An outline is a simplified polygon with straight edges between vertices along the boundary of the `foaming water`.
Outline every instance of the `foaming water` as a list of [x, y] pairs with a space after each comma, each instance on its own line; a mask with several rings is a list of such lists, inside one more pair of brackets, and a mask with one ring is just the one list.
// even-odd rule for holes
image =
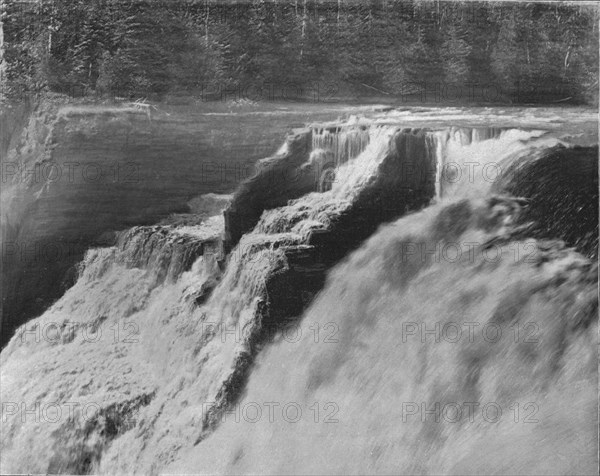
[[[388, 226], [332, 273], [323, 292], [306, 314], [303, 328], [338, 329], [333, 342], [315, 341], [314, 334], [308, 331], [298, 343], [285, 341], [262, 354], [239, 409], [258, 403], [265, 413], [255, 422], [231, 414], [213, 436], [189, 452], [173, 471], [198, 471], [204, 474], [520, 474], [593, 473], [596, 469], [596, 328], [594, 323], [596, 300], [596, 269], [582, 257], [570, 251], [547, 250], [532, 260], [523, 256], [514, 260], [514, 248], [501, 246], [501, 259], [492, 263], [478, 246], [472, 260], [464, 256], [455, 262], [407, 253], [409, 243], [423, 243], [431, 248], [449, 238], [478, 243], [491, 235], [475, 225], [490, 215], [486, 205], [462, 201], [458, 208], [439, 205]], [[303, 415], [297, 422], [295, 412], [286, 417], [279, 409], [290, 404], [301, 409]], [[266, 401], [280, 404], [271, 422], [266, 412]], [[435, 326], [448, 329], [436, 343]], [[502, 329], [501, 338], [481, 332]], [[515, 342], [515, 329], [521, 329], [521, 338]], [[473, 420], [466, 410], [474, 403]], [[458, 218], [457, 230], [448, 221]], [[474, 331], [472, 342], [468, 334], [469, 325]], [[457, 339], [456, 326], [463, 332]], [[463, 411], [457, 417], [456, 404]]]
[[[345, 130], [313, 132], [311, 160], [334, 160], [335, 178], [329, 190], [307, 194], [281, 207], [264, 211], [255, 229], [244, 235], [225, 260], [219, 245], [224, 218], [209, 215], [229, 200], [226, 196], [203, 197], [193, 209], [206, 216], [201, 225], [138, 227], [121, 234], [114, 247], [88, 251], [77, 283], [37, 323], [66, 322], [78, 316], [80, 325], [62, 341], [31, 345], [13, 341], [3, 354], [3, 397], [31, 403], [60, 381], [55, 397], [102, 403], [93, 431], [83, 432], [71, 421], [57, 428], [10, 420], [3, 466], [31, 472], [109, 473], [188, 472], [198, 473], [321, 474], [517, 473], [588, 472], [593, 464], [596, 377], [595, 350], [596, 268], [585, 258], [554, 243], [510, 241], [511, 226], [520, 206], [515, 199], [491, 196], [489, 176], [468, 175], [470, 165], [504, 164], [557, 143], [538, 131], [401, 130], [397, 125], [356, 127]], [[274, 345], [264, 341], [264, 327], [273, 298], [291, 299], [284, 288], [269, 291], [290, 268], [287, 252], [301, 253], [311, 248], [310, 235], [328, 229], [384, 172], [381, 164], [408, 159], [396, 149], [398, 131], [411, 135], [404, 151], [423, 151], [437, 164], [436, 203], [384, 227], [332, 271], [323, 290], [299, 320], [300, 337], [292, 341], [277, 334]], [[105, 415], [111, 405], [119, 407], [121, 421], [135, 408], [135, 424], [108, 431]], [[459, 402], [464, 413], [457, 419], [420, 411]], [[138, 326], [136, 341], [124, 344], [111, 330]], [[480, 408], [493, 402], [507, 417], [491, 423]], [[248, 404], [262, 408], [261, 418], [236, 418], [235, 413]], [[92, 346], [81, 331], [90, 324], [106, 331]], [[480, 332], [485, 326], [503, 329], [495, 343]], [[472, 402], [481, 406], [472, 421], [463, 406]], [[444, 176], [451, 162], [468, 173]], [[42, 449], [29, 459], [18, 447]], [[301, 413], [281, 413], [288, 403]], [[452, 333], [435, 338], [436, 327]], [[26, 376], [18, 366], [35, 370]], [[277, 154], [283, 161], [287, 144]], [[60, 448], [51, 440], [60, 434]]]
[[501, 175], [518, 156], [524, 156], [561, 143], [557, 138], [549, 136], [544, 130], [531, 130], [509, 129], [502, 131], [496, 131], [496, 135], [491, 137], [480, 132], [472, 134], [466, 137], [462, 129], [441, 131], [435, 134], [437, 145], [436, 151], [438, 167], [436, 181], [438, 198], [452, 199], [485, 194], [492, 184], [499, 180]]
[[[298, 327], [305, 331], [297, 342], [284, 339], [261, 353], [243, 399], [222, 418], [216, 432], [186, 453], [168, 471], [219, 474], [595, 474], [597, 470], [597, 265], [558, 242], [511, 241], [510, 228], [520, 209], [518, 200], [488, 195], [493, 177], [470, 175], [445, 185], [442, 177], [442, 195], [437, 204], [388, 225], [332, 271], [322, 292], [304, 315]], [[438, 134], [435, 151], [443, 150], [443, 163], [467, 168], [468, 163], [506, 165], [517, 158], [557, 144], [539, 131], [508, 130], [482, 143]], [[264, 216], [262, 227], [272, 227], [279, 209]], [[308, 198], [303, 198], [289, 205], [300, 214]]]
[[325, 228], [330, 221], [349, 207], [360, 191], [364, 188], [365, 184], [375, 177], [379, 166], [390, 148], [390, 140], [399, 128], [389, 126], [371, 127], [368, 131], [368, 144], [360, 154], [355, 158], [339, 165], [335, 173], [335, 178], [331, 184], [331, 189], [323, 193], [316, 192], [308, 194], [296, 200], [291, 200], [287, 206], [267, 211], [263, 215], [256, 228], [259, 233], [273, 234], [287, 232], [294, 234], [302, 241], [306, 241], [313, 230]]
[[[89, 250], [80, 266], [79, 279], [66, 294], [41, 316], [23, 326], [2, 354], [2, 402], [21, 402], [29, 408], [51, 405], [60, 412], [58, 420], [51, 411], [50, 421], [41, 415], [22, 421], [18, 418], [8, 420], [2, 433], [2, 468], [18, 468], [22, 471], [82, 474], [94, 471], [95, 464], [116, 432], [131, 429], [130, 418], [174, 377], [173, 369], [182, 367], [187, 355], [180, 343], [184, 340], [196, 297], [219, 276], [217, 241], [223, 229], [223, 216], [215, 216], [194, 227], [157, 226], [133, 228], [119, 235], [115, 246]], [[82, 422], [89, 428], [98, 428], [98, 433], [81, 433]], [[70, 413], [62, 405], [66, 402], [76, 402]], [[60, 445], [55, 444], [52, 435], [60, 434]], [[89, 409], [84, 417], [81, 412], [87, 405]], [[129, 448], [138, 448], [141, 440]], [[32, 446], [38, 450], [31, 455]]]

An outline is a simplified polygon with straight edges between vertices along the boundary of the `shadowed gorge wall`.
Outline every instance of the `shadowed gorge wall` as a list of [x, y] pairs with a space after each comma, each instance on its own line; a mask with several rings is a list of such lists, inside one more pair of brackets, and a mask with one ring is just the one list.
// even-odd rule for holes
[[[75, 276], [73, 266], [82, 259], [87, 248], [105, 242], [104, 233], [157, 222], [173, 213], [190, 211], [188, 201], [207, 192], [230, 193], [240, 181], [252, 175], [255, 161], [272, 154], [291, 125], [304, 118], [305, 112], [283, 115], [269, 114], [243, 115], [235, 118], [227, 113], [212, 115], [197, 109], [171, 107], [170, 112], [153, 110], [148, 114], [134, 109], [86, 106], [60, 106], [46, 101], [32, 107], [34, 113], [22, 112], [20, 122], [7, 117], [3, 121], [14, 125], [14, 133], [3, 128], [3, 146], [9, 153], [3, 157], [2, 184], [2, 346], [7, 342], [16, 326], [41, 313], [71, 285]], [[335, 117], [336, 113], [324, 111], [323, 118]]]

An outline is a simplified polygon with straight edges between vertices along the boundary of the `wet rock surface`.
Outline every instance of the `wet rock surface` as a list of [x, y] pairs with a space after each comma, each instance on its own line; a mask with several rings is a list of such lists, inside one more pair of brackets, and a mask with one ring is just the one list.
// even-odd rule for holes
[[525, 157], [517, 161], [507, 170], [506, 177], [497, 184], [497, 190], [508, 194], [526, 199], [526, 204], [518, 220], [521, 225], [531, 225], [523, 228], [522, 235], [543, 239], [561, 239], [569, 246], [592, 259], [598, 259], [598, 147], [570, 147], [558, 146], [545, 152], [541, 157]]

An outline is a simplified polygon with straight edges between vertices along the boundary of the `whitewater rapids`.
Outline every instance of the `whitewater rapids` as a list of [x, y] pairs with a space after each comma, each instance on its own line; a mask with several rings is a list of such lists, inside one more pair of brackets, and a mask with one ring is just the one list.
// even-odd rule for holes
[[[197, 226], [138, 227], [121, 234], [116, 246], [88, 251], [76, 284], [42, 316], [26, 324], [5, 349], [1, 357], [3, 403], [70, 402], [99, 407], [92, 417], [75, 416], [52, 423], [25, 418], [12, 406], [2, 433], [2, 469], [18, 472], [260, 474], [591, 474], [597, 470], [597, 265], [557, 240], [524, 239], [517, 234], [523, 201], [494, 190], [494, 173], [525, 157], [542, 158], [544, 152], [565, 144], [541, 130], [494, 129], [466, 135], [462, 129], [416, 131], [381, 125], [347, 133], [312, 135], [312, 159], [320, 149], [334, 157], [335, 179], [328, 191], [292, 197], [285, 205], [262, 210], [256, 223], [225, 258], [218, 245], [226, 223], [218, 215]], [[392, 163], [411, 159], [405, 152], [423, 152], [435, 176], [428, 207], [407, 201], [406, 215], [383, 226], [331, 270], [315, 299], [295, 317], [279, 306], [299, 297], [273, 277], [289, 275], [293, 259], [313, 249], [315, 232], [326, 233], [348, 217], [362, 219], [373, 211], [365, 206], [365, 196], [387, 183]], [[281, 316], [295, 318], [292, 336], [279, 327], [273, 339], [266, 339], [263, 326]], [[38, 339], [34, 326], [59, 325], [58, 339]], [[89, 327], [105, 331], [90, 340]], [[283, 146], [274, 162], [290, 151]], [[359, 235], [363, 221], [351, 231]]]
[[[439, 205], [386, 227], [330, 275], [324, 291], [303, 317], [304, 336], [299, 342], [283, 341], [261, 355], [245, 396], [214, 435], [192, 450], [168, 471], [210, 474], [570, 474], [593, 474], [596, 468], [597, 434], [596, 422], [597, 370], [595, 311], [596, 301], [596, 270], [576, 252], [538, 249], [532, 258], [527, 242], [499, 248], [500, 259], [494, 262], [497, 249], [487, 255], [475, 248], [472, 262], [468, 256], [452, 262], [434, 258], [426, 262], [416, 253], [402, 259], [403, 248], [410, 242], [434, 248], [445, 241], [479, 243], [491, 236], [473, 225], [484, 220], [490, 209], [465, 201], [455, 205]], [[472, 422], [468, 410], [468, 403], [475, 403]], [[293, 405], [288, 416], [282, 412], [285, 405]], [[322, 329], [318, 340], [310, 329]], [[488, 415], [482, 411], [487, 404], [494, 411]], [[268, 401], [275, 410], [270, 421]], [[457, 403], [463, 414], [457, 417]]]
[[[168, 471], [213, 474], [594, 474], [597, 469], [597, 267], [584, 257], [555, 243], [508, 241], [491, 249], [484, 245], [504, 234], [515, 210], [509, 204], [490, 206], [490, 180], [481, 180], [482, 175], [464, 173], [464, 180], [445, 180], [443, 200], [421, 212], [400, 219], [382, 229], [329, 275], [325, 288], [304, 315], [299, 327], [304, 333], [296, 343], [287, 338], [267, 349], [259, 358], [243, 399], [222, 418], [222, 426], [202, 444], [188, 450]], [[544, 132], [511, 130], [492, 140], [465, 145], [459, 141], [449, 142], [442, 159], [463, 166], [470, 161], [507, 164], [518, 152], [534, 154], [538, 148], [532, 145]]]

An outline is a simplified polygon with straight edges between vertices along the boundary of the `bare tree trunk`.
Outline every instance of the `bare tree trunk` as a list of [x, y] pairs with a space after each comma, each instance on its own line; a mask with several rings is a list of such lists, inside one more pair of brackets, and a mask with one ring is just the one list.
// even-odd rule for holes
[[208, 47], [208, 43], [209, 37], [208, 38], [209, 31], [208, 27], [209, 23], [209, 17], [210, 13], [209, 0], [205, 0], [205, 7], [206, 11], [205, 18], [205, 42]]
[[304, 42], [306, 32], [307, 20], [307, 0], [303, 0], [303, 16], [301, 34], [301, 48], [300, 55], [302, 58], [303, 54]]
[[563, 77], [566, 78], [569, 64], [569, 58], [571, 53], [572, 47], [572, 45], [569, 45], [569, 47], [566, 53], [564, 60], [564, 64]]
[[[50, 56], [51, 52], [53, 36], [54, 22], [54, 8], [53, 1], [51, 1], [50, 8], [50, 20], [49, 25], [48, 46], [48, 55]], [[40, 7], [42, 2], [43, 1], [40, 1]]]
[[8, 14], [6, 10], [8, 7], [7, 3], [3, 2], [0, 6], [0, 98], [6, 85], [6, 72], [7, 66], [5, 60], [4, 31], [3, 30], [4, 25], [4, 21]]
[[301, 36], [304, 41], [307, 22], [307, 0], [304, 0], [303, 5], [303, 12], [302, 29]]

